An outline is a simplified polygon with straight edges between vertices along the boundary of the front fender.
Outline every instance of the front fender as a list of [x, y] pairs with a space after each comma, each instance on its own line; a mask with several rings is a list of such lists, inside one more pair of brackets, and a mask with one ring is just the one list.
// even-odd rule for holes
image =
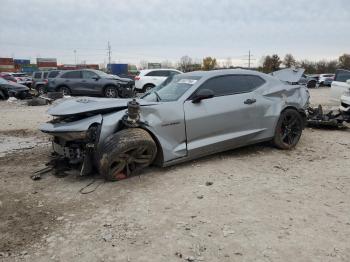
[[58, 122], [60, 123], [49, 122], [42, 124], [39, 128], [42, 132], [49, 133], [71, 132], [78, 132], [87, 131], [89, 127], [93, 124], [98, 123], [96, 124], [101, 124], [103, 119], [101, 114], [75, 121], [73, 122]]

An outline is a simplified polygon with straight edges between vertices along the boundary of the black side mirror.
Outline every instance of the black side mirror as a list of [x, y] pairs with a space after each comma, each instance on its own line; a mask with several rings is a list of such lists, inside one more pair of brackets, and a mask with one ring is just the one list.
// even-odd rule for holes
[[100, 77], [99, 76], [95, 76], [91, 78], [95, 80], [96, 80], [96, 81], [100, 79]]
[[212, 90], [208, 89], [202, 89], [198, 91], [194, 96], [192, 100], [192, 103], [198, 103], [202, 100], [207, 99], [214, 97], [214, 92]]

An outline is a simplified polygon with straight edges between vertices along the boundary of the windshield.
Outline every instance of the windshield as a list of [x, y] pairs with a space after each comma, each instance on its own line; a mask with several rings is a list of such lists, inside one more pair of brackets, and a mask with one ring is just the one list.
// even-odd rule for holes
[[102, 71], [98, 70], [90, 70], [93, 72], [97, 74], [102, 77], [106, 77], [110, 76], [110, 75]]
[[151, 102], [156, 101], [160, 101], [164, 102], [175, 101], [177, 100], [190, 88], [202, 77], [198, 76], [189, 76], [180, 74], [178, 75], [174, 75], [167, 78], [163, 83], [156, 87], [152, 89], [140, 98]]

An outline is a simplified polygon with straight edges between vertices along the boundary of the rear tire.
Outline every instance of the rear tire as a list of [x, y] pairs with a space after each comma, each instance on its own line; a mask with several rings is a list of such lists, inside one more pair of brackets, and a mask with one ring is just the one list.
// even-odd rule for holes
[[154, 85], [150, 84], [146, 84], [143, 88], [143, 92], [145, 93], [149, 91], [150, 90], [155, 87]]
[[39, 85], [37, 88], [38, 95], [40, 96], [45, 94], [45, 89], [43, 85]]
[[111, 181], [117, 181], [123, 179], [137, 171], [150, 165], [155, 159], [157, 152], [157, 148], [156, 144], [148, 132], [139, 128], [128, 128], [111, 135], [105, 139], [101, 148], [99, 160], [99, 171], [101, 175], [105, 177], [106, 180]]
[[285, 109], [281, 114], [279, 119], [275, 130], [275, 134], [272, 142], [276, 147], [280, 149], [287, 150], [294, 148], [298, 143], [302, 133], [303, 125], [303, 121], [302, 117], [299, 112], [293, 109]]
[[67, 87], [65, 86], [61, 86], [58, 90], [64, 95], [62, 96], [67, 96], [71, 95], [71, 90]]

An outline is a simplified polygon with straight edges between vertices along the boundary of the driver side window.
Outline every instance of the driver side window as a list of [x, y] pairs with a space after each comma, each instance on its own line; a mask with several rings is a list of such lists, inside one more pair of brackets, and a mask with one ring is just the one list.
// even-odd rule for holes
[[227, 75], [225, 76], [220, 76], [212, 78], [208, 80], [204, 83], [201, 86], [197, 91], [201, 89], [208, 89], [214, 92], [214, 96], [223, 96], [235, 94], [251, 92], [266, 82], [263, 79], [257, 76], [249, 75]]

